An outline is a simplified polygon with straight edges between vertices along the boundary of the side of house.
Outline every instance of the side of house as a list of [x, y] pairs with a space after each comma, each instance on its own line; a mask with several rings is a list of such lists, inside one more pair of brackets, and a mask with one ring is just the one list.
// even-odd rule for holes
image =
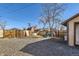
[[79, 45], [79, 13], [75, 15], [70, 18], [64, 22], [63, 21], [63, 25], [67, 26], [67, 37], [69, 46], [72, 46]]

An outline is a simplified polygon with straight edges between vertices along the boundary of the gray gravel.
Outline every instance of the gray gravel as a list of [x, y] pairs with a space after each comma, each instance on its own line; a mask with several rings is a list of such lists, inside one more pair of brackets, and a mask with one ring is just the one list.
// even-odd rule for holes
[[0, 39], [0, 56], [28, 56], [32, 54], [21, 52], [23, 51], [20, 51], [23, 47], [31, 43], [37, 42], [38, 41], [42, 39], [33, 39], [28, 38], [24, 39]]
[[0, 55], [3, 56], [79, 56], [79, 47], [69, 47], [66, 42], [65, 42], [61, 40], [62, 41], [53, 39], [52, 40], [48, 39], [37, 39], [33, 38], [29, 39], [31, 38], [27, 38], [25, 39], [0, 39]]

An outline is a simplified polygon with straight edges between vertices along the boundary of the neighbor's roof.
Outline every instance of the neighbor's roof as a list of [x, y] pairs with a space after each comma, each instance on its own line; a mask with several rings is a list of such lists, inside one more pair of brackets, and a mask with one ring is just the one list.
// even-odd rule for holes
[[75, 18], [79, 16], [79, 13], [77, 13], [77, 14], [64, 21], [62, 24], [65, 26], [67, 26], [67, 23]]

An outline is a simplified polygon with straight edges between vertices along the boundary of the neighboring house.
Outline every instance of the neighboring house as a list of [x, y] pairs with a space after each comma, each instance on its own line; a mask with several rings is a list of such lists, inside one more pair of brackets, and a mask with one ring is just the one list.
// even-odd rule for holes
[[62, 23], [64, 26], [67, 26], [67, 38], [69, 46], [72, 46], [79, 45], [79, 13], [75, 15], [70, 18]]
[[36, 31], [37, 33], [37, 28], [35, 26], [31, 26], [33, 27], [30, 27], [24, 30], [24, 35], [27, 36], [35, 35], [36, 36], [37, 35]]

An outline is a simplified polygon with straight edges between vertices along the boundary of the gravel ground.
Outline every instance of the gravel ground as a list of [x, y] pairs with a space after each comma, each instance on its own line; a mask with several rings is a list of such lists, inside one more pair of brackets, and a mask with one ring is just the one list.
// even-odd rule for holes
[[28, 38], [24, 39], [0, 39], [0, 56], [28, 56], [32, 54], [26, 53], [25, 53], [19, 50], [21, 49], [25, 46], [31, 43], [37, 42], [38, 41], [42, 39], [33, 39]]
[[69, 47], [66, 42], [58, 40], [51, 39], [53, 40], [45, 39], [38, 39], [30, 38], [32, 39], [27, 38], [25, 39], [0, 39], [0, 55], [3, 56], [79, 56], [79, 48], [77, 47]]

